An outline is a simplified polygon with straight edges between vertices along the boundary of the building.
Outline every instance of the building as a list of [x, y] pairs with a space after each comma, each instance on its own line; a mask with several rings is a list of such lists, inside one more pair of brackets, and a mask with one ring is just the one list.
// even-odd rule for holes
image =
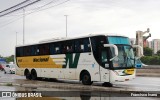
[[148, 41], [148, 47], [152, 49], [153, 49], [153, 41]]
[[160, 51], [160, 39], [153, 39], [152, 43], [153, 45], [153, 53], [156, 54], [159, 49]]

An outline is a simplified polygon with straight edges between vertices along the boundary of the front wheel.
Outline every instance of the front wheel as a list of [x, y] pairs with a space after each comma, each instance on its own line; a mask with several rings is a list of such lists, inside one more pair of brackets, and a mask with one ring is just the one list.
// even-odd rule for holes
[[12, 74], [12, 71], [10, 69], [10, 74]]
[[82, 75], [82, 83], [85, 85], [90, 85], [94, 82], [91, 82], [91, 78], [89, 73], [88, 72], [84, 72]]
[[109, 82], [105, 82], [101, 85], [107, 87], [112, 87], [113, 85], [113, 84]]

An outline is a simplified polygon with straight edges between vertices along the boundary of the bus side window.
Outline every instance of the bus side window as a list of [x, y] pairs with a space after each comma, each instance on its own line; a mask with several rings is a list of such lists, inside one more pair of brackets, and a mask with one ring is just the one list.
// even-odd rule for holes
[[56, 53], [54, 48], [54, 44], [52, 44], [54, 43], [50, 44], [50, 54], [52, 55]]
[[23, 55], [23, 47], [17, 47], [16, 50], [16, 56], [18, 57], [22, 57]]
[[81, 39], [80, 42], [80, 50], [81, 52], [85, 52], [86, 48], [85, 47], [85, 39]]
[[39, 51], [39, 54], [42, 55], [48, 55], [49, 53], [49, 45], [47, 44], [43, 44], [39, 45], [39, 49], [38, 47]]
[[63, 42], [63, 44], [61, 44], [61, 48], [63, 48], [61, 50], [63, 54], [66, 54], [67, 50], [67, 46], [66, 42]]
[[56, 54], [60, 54], [61, 52], [61, 43], [55, 43], [54, 47], [55, 53]]
[[85, 47], [84, 49], [84, 44], [81, 44], [80, 47], [80, 51], [84, 51]]
[[74, 50], [74, 42], [72, 41], [67, 41], [66, 43], [66, 47], [67, 53], [72, 53]]
[[74, 40], [75, 42], [75, 51], [76, 53], [80, 52], [80, 47], [81, 49], [80, 45], [80, 41], [78, 40]]
[[37, 51], [37, 47], [38, 46], [35, 45], [31, 46], [31, 55], [34, 56], [38, 54]]
[[84, 52], [91, 52], [90, 43], [89, 42], [89, 38], [85, 38], [83, 41], [84, 47]]
[[24, 56], [30, 56], [31, 54], [31, 47], [30, 46], [26, 46], [25, 48], [24, 46]]
[[43, 45], [44, 49], [44, 55], [49, 55], [49, 44], [45, 44]]
[[74, 40], [75, 42], [75, 52], [91, 52], [91, 46], [90, 48], [89, 38], [81, 38], [83, 39]]
[[102, 50], [101, 58], [102, 56], [101, 60], [102, 58], [102, 63], [104, 63], [108, 62], [107, 58], [107, 54], [106, 50]]

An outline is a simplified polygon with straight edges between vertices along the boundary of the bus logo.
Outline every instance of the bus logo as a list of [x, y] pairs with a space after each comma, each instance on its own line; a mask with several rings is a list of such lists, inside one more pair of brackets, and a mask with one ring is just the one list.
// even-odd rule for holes
[[44, 58], [40, 58], [42, 57], [38, 58], [33, 58], [33, 62], [48, 62], [49, 58], [50, 57]]
[[[77, 68], [78, 63], [80, 55], [80, 53], [75, 53], [77, 54], [66, 54], [66, 65], [63, 65], [63, 68], [66, 68], [68, 64], [69, 66], [69, 68]], [[75, 55], [74, 57], [72, 56]]]

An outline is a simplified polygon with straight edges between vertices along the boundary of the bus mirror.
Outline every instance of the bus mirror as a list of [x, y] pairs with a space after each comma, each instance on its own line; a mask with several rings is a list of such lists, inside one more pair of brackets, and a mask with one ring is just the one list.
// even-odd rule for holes
[[115, 52], [114, 56], [115, 55], [114, 57], [110, 59], [110, 61], [114, 60], [118, 55], [118, 49], [116, 45], [112, 44], [104, 44], [104, 47], [109, 47], [114, 48], [114, 54]]
[[139, 58], [135, 58], [135, 67], [138, 68], [142, 68], [142, 67], [143, 64]]
[[140, 64], [136, 64], [135, 67], [138, 68], [142, 68], [142, 65]]
[[139, 58], [143, 56], [144, 56], [143, 53], [143, 48], [139, 45], [132, 45], [133, 48], [137, 48], [140, 49], [140, 54]]

